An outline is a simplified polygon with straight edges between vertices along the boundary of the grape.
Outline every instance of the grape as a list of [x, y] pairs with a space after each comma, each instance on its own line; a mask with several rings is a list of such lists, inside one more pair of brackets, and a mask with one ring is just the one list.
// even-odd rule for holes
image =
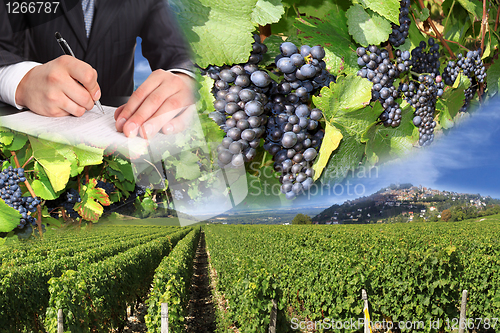
[[298, 50], [296, 46], [293, 43], [289, 42], [285, 42], [280, 45], [280, 52], [285, 56], [290, 56], [298, 52]]
[[283, 57], [276, 64], [278, 69], [282, 72], [288, 74], [293, 73], [296, 71], [296, 67], [293, 63], [291, 59], [287, 57]]
[[257, 86], [258, 87], [262, 88], [267, 86], [271, 83], [271, 79], [269, 75], [266, 72], [258, 70], [258, 71], [253, 72], [250, 77], [251, 82]]
[[311, 48], [310, 53], [313, 58], [318, 60], [322, 60], [325, 56], [325, 52], [323, 48], [320, 46], [315, 46]]

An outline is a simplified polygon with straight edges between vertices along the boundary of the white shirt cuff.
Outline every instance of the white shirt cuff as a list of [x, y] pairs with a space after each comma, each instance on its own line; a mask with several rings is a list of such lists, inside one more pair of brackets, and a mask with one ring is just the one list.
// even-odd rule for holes
[[196, 78], [193, 72], [183, 69], [169, 69], [171, 70], [167, 70], [167, 72], [178, 73], [182, 73], [187, 75], [194, 79], [196, 79]]
[[35, 62], [25, 61], [16, 64], [4, 66], [0, 66], [0, 101], [7, 103], [14, 106], [20, 110], [23, 109], [23, 106], [18, 105], [15, 100], [17, 88], [20, 82], [29, 71], [35, 67], [42, 64]]

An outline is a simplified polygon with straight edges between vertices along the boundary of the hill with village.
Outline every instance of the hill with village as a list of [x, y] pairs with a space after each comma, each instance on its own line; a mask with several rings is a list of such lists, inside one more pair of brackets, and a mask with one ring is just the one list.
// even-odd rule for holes
[[[347, 201], [340, 205], [333, 205], [312, 218], [313, 223], [322, 224], [349, 224], [428, 221], [451, 220], [461, 220], [478, 216], [500, 213], [500, 200], [478, 194], [461, 193], [450, 191], [442, 191], [421, 186], [414, 186], [410, 184], [393, 184], [369, 196]], [[440, 214], [447, 210], [445, 218]]]

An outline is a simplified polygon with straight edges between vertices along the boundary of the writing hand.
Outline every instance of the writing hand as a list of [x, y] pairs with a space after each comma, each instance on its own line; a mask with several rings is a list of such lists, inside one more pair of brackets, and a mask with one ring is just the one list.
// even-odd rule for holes
[[122, 132], [128, 137], [134, 137], [138, 135], [144, 138], [150, 138], [160, 131], [167, 134], [181, 131], [188, 126], [191, 118], [195, 112], [194, 107], [187, 107], [194, 103], [194, 80], [187, 75], [168, 72], [160, 69], [153, 72], [146, 80], [132, 95], [127, 103], [119, 107], [115, 112], [116, 127], [117, 131]]
[[17, 104], [28, 108], [35, 113], [46, 116], [56, 117], [69, 115], [80, 116], [84, 114], [86, 110], [92, 109], [94, 105], [94, 101], [99, 99], [101, 95], [101, 91], [97, 82], [97, 72], [89, 65], [82, 61], [68, 55], [64, 55], [56, 59], [45, 64], [35, 67], [28, 72], [20, 82], [16, 91], [16, 102]]

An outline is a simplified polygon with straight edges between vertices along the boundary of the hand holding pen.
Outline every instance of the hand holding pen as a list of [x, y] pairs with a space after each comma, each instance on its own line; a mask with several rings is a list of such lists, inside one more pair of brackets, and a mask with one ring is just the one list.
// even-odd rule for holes
[[[64, 40], [59, 32], [56, 32], [55, 35], [56, 39], [63, 51], [66, 55], [71, 55], [71, 56], [76, 58], [73, 52], [67, 42]], [[100, 100], [95, 100], [95, 104], [104, 115], [104, 111], [100, 102], [98, 101]]]
[[29, 63], [33, 67], [27, 72], [19, 83], [15, 95], [15, 101], [18, 106], [25, 107], [38, 114], [51, 117], [72, 115], [76, 116], [80, 116], [94, 107], [94, 102], [100, 99], [101, 95], [101, 91], [97, 81], [97, 72], [88, 64], [69, 55], [63, 55], [55, 59], [44, 64]]

